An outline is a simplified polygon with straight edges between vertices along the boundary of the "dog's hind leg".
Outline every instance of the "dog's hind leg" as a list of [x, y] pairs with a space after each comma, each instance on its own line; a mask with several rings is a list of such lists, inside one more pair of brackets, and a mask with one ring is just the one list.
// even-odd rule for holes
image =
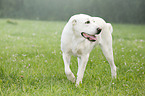
[[75, 80], [75, 77], [70, 68], [70, 62], [71, 56], [69, 54], [63, 53], [63, 57], [65, 68], [65, 73], [68, 79], [69, 80], [73, 82], [74, 84]]
[[116, 74], [117, 76], [116, 71], [116, 67], [114, 63], [113, 53], [112, 44], [112, 38], [111, 34], [106, 35], [108, 36], [103, 37], [100, 43], [100, 46], [103, 52], [103, 53], [105, 56], [110, 65], [111, 69], [112, 78], [116, 78]]

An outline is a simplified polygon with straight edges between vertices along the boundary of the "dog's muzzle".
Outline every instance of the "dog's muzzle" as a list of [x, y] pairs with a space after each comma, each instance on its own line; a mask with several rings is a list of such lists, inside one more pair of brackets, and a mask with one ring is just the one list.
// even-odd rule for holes
[[98, 39], [97, 38], [95, 35], [91, 35], [87, 33], [83, 32], [81, 34], [84, 38], [89, 40], [89, 41], [94, 42]]
[[97, 40], [97, 36], [96, 35], [99, 35], [101, 33], [102, 29], [101, 28], [97, 28], [97, 31], [95, 35], [90, 35], [90, 34], [83, 32], [81, 34], [84, 38], [90, 40], [88, 41], [95, 42]]

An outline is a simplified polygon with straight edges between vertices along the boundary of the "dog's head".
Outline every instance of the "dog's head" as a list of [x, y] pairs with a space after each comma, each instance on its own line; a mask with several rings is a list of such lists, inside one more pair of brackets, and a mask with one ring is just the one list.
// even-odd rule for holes
[[73, 31], [76, 36], [81, 36], [83, 38], [87, 39], [92, 42], [96, 41], [97, 39], [97, 37], [96, 36], [100, 34], [102, 29], [93, 21], [92, 17], [87, 15], [81, 14], [80, 15], [76, 15], [71, 18], [72, 28]]

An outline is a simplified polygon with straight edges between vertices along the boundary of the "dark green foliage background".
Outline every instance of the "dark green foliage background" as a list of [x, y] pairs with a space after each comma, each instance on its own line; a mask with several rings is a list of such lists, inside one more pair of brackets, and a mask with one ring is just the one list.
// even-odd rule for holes
[[140, 24], [145, 23], [145, 0], [0, 0], [0, 18], [11, 18], [24, 19], [43, 20], [52, 20], [67, 21], [72, 15], [82, 13], [88, 14], [92, 16], [99, 16], [103, 18], [109, 22], [120, 23], [135, 23], [137, 24], [142, 23]]

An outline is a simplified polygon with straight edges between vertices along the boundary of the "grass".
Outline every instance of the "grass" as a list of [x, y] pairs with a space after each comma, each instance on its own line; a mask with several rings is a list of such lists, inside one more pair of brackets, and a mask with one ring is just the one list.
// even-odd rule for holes
[[[64, 67], [60, 47], [60, 42], [61, 32], [66, 22], [46, 22], [38, 21], [18, 20], [14, 20], [0, 19], [0, 95], [3, 96], [141, 96], [145, 95], [145, 25], [140, 25], [118, 24], [113, 24], [114, 29], [113, 36], [113, 41], [114, 57], [117, 68], [117, 79], [112, 80], [111, 77], [110, 67], [105, 58], [99, 46], [92, 50], [84, 76], [83, 80], [83, 84], [77, 89], [74, 84], [67, 80], [64, 71]], [[76, 76], [77, 70], [77, 61], [75, 57], [72, 57], [71, 61], [72, 63], [71, 68]]]

